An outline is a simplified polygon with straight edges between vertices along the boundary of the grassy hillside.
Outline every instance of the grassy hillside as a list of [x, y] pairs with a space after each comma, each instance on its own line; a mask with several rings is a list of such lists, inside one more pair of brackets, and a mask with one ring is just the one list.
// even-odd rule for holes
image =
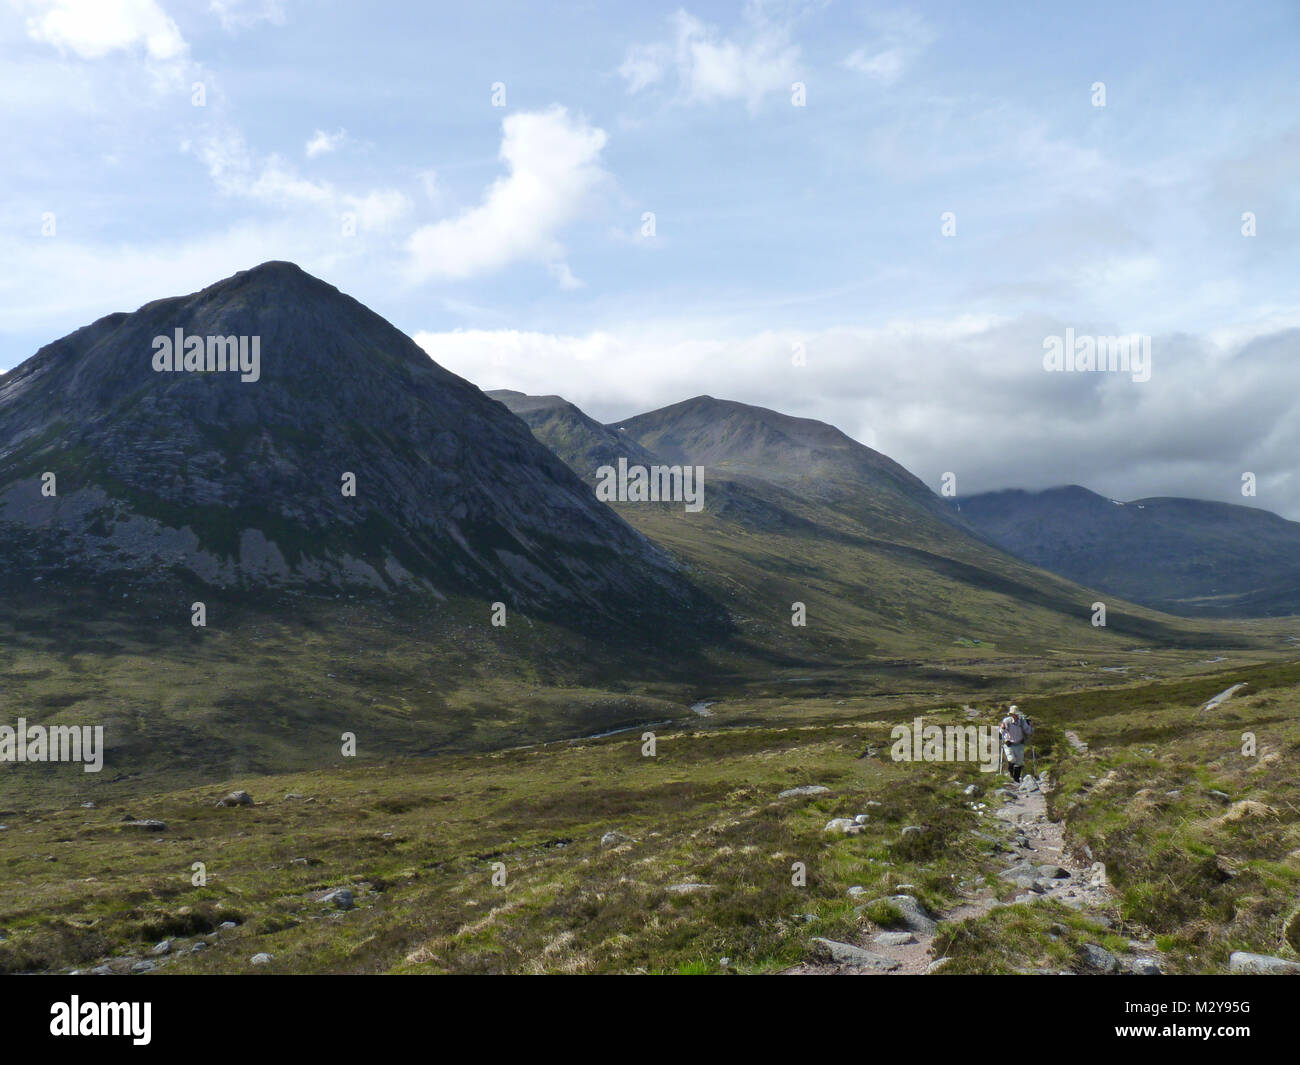
[[[920, 713], [937, 723], [966, 720], [954, 706], [829, 699], [738, 703], [727, 715], [658, 730], [655, 757], [643, 756], [641, 733], [508, 751], [350, 764], [326, 771], [268, 776], [245, 774], [202, 788], [32, 812], [5, 809], [0, 884], [0, 970], [130, 967], [161, 939], [174, 940], [164, 971], [475, 972], [717, 971], [724, 956], [737, 972], [776, 972], [811, 956], [810, 937], [861, 938], [890, 923], [890, 914], [871, 900], [905, 888], [942, 914], [976, 888], [1012, 893], [994, 874], [1002, 860], [987, 817], [961, 790], [990, 780], [971, 763], [895, 763], [887, 759], [890, 726]], [[1062, 962], [1083, 943], [1154, 933], [1180, 970], [1219, 971], [1230, 948], [1292, 953], [1280, 930], [1300, 891], [1295, 783], [1300, 663], [1027, 700], [1039, 724], [1036, 761], [1064, 781], [1053, 802], [1075, 840], [1106, 864], [1121, 893], [1107, 929], [1054, 905], [1014, 905], [939, 932], [954, 971], [1011, 971]], [[1195, 707], [1229, 683], [1246, 679], [1257, 694], [1199, 716]], [[826, 834], [827, 819], [866, 812], [867, 830], [856, 838]], [[1234, 817], [1209, 789], [1272, 807], [1277, 813]], [[222, 809], [213, 801], [234, 786], [249, 789], [258, 805]], [[1235, 754], [1241, 729], [1259, 734], [1261, 756], [1245, 763]], [[355, 891], [356, 908], [344, 911], [318, 899], [339, 885]], [[143, 831], [123, 824], [124, 815], [162, 819], [166, 829]], [[808, 783], [829, 788], [821, 795], [779, 798], [779, 791]], [[1080, 755], [1064, 738], [1069, 728], [1091, 745]], [[206, 863], [207, 885], [192, 885], [194, 862]], [[806, 887], [790, 882], [795, 861], [807, 867]], [[274, 956], [264, 970], [249, 963], [260, 951]], [[505, 869], [505, 884], [492, 884], [495, 862]]]

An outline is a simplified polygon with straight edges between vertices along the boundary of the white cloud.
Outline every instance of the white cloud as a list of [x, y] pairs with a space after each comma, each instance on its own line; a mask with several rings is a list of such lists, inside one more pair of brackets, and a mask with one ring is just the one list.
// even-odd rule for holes
[[885, 85], [893, 84], [934, 40], [934, 33], [928, 24], [918, 16], [907, 12], [896, 12], [892, 14], [879, 14], [872, 17], [871, 22], [876, 31], [870, 44], [856, 49], [843, 61], [846, 67], [873, 78]]
[[[1072, 325], [1079, 333], [1114, 335], [1119, 326], [1029, 317], [966, 316], [949, 319], [895, 321], [876, 328], [835, 328], [803, 333], [771, 331], [730, 338], [709, 337], [698, 325], [646, 325], [572, 336], [498, 329], [416, 333], [415, 338], [435, 361], [484, 389], [511, 388], [535, 394], [560, 394], [606, 423], [704, 393], [826, 421], [905, 465], [934, 488], [944, 472], [955, 472], [960, 496], [1005, 487], [1041, 488], [1077, 482], [1115, 499], [1178, 495], [1240, 503], [1241, 472], [1257, 473], [1261, 495], [1247, 502], [1300, 519], [1300, 479], [1293, 476], [1294, 455], [1300, 448], [1300, 400], [1279, 382], [1297, 382], [1300, 329], [1290, 328], [1223, 347], [1210, 338], [1173, 333], [1152, 337], [1152, 378], [1143, 384], [1115, 373], [1047, 373], [1042, 368], [1043, 339]], [[802, 345], [807, 365], [792, 365], [794, 344]]]
[[330, 134], [318, 128], [307, 142], [304, 149], [306, 156], [310, 158], [331, 153], [339, 148], [346, 138], [346, 131], [341, 129]]
[[437, 171], [433, 169], [427, 169], [419, 172], [417, 176], [427, 200], [431, 203], [438, 203], [442, 198], [442, 192]]
[[374, 190], [362, 196], [347, 195], [341, 198], [345, 207], [357, 215], [359, 229], [363, 231], [386, 229], [406, 214], [412, 205], [406, 195], [396, 190]]
[[[490, 185], [481, 204], [455, 217], [419, 228], [409, 239], [410, 272], [416, 280], [460, 280], [484, 275], [516, 262], [530, 260], [544, 262], [555, 272], [565, 256], [557, 234], [578, 215], [596, 188], [609, 176], [599, 165], [607, 134], [580, 118], [571, 117], [564, 107], [555, 106], [544, 112], [520, 112], [505, 118], [499, 156], [510, 172]], [[571, 277], [566, 268], [558, 276], [562, 284]]]
[[798, 79], [799, 48], [790, 42], [788, 27], [767, 20], [756, 7], [747, 10], [747, 25], [735, 36], [727, 36], [682, 9], [670, 17], [674, 30], [674, 42], [636, 45], [630, 47], [619, 70], [631, 94], [664, 80], [670, 68], [676, 75], [678, 100], [693, 105], [735, 100], [743, 101], [754, 112], [765, 96], [772, 93], [789, 94], [792, 83]]
[[654, 44], [650, 45], [635, 45], [630, 47], [624, 61], [618, 69], [619, 74], [626, 80], [628, 93], [636, 93], [650, 85], [661, 81], [672, 58], [672, 50], [665, 45]]
[[206, 166], [211, 178], [222, 193], [281, 208], [307, 208], [339, 215], [345, 211], [355, 213], [360, 231], [385, 229], [408, 211], [411, 205], [405, 193], [390, 189], [372, 190], [360, 195], [342, 192], [330, 183], [311, 180], [298, 175], [288, 161], [274, 153], [259, 159], [237, 130], [229, 127], [198, 142], [182, 144], [182, 148], [195, 154]]
[[868, 75], [886, 84], [893, 83], [901, 74], [906, 62], [902, 53], [898, 48], [889, 49], [869, 55], [866, 48], [860, 48], [845, 58], [845, 65], [849, 68]]
[[231, 32], [248, 28], [262, 21], [281, 26], [285, 21], [284, 0], [211, 0], [209, 10], [218, 17], [224, 29]]
[[39, 13], [29, 16], [26, 21], [27, 32], [32, 39], [50, 44], [62, 51], [70, 51], [84, 59], [100, 59], [112, 52], [142, 46], [153, 60], [177, 60], [185, 54], [187, 46], [176, 24], [154, 0], [20, 0], [17, 6], [23, 9], [38, 9]]

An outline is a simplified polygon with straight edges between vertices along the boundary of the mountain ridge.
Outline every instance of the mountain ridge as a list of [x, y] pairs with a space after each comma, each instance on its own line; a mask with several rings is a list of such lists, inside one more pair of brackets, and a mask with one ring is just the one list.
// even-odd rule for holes
[[1035, 491], [1009, 489], [964, 497], [954, 503], [967, 523], [1004, 549], [1033, 564], [1111, 594], [1161, 610], [1190, 617], [1267, 617], [1300, 614], [1300, 525], [1261, 508], [1184, 497], [1156, 496], [1126, 501], [1111, 499], [1076, 484]]
[[[174, 570], [214, 587], [286, 586], [415, 591], [440, 597], [465, 593], [531, 609], [639, 616], [648, 611], [709, 612], [703, 600], [662, 550], [598, 503], [564, 464], [479, 389], [442, 368], [408, 337], [358, 301], [289, 263], [271, 261], [186, 295], [151, 301], [135, 312], [110, 314], [49, 344], [0, 379], [0, 522], [24, 566], [37, 573], [58, 572], [60, 559], [88, 562], [90, 571], [148, 581]], [[256, 338], [261, 372], [251, 381], [231, 372], [155, 372], [155, 338], [170, 338], [179, 329], [184, 336]], [[54, 495], [41, 494], [45, 474], [54, 474]], [[355, 494], [344, 491], [348, 474], [355, 478]]]

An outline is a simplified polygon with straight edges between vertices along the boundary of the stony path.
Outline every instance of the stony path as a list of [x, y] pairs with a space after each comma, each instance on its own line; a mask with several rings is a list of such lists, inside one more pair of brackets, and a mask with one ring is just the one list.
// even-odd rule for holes
[[[1013, 903], [1031, 903], [1050, 898], [1082, 912], [1098, 923], [1110, 928], [1112, 922], [1106, 911], [1113, 910], [1114, 898], [1102, 863], [1082, 864], [1066, 851], [1062, 824], [1048, 819], [1044, 789], [1049, 783], [1027, 775], [1019, 786], [1009, 781], [993, 795], [1006, 799], [993, 813], [1004, 827], [1005, 845], [1009, 847], [1008, 866], [998, 876], [1019, 888]], [[909, 932], [875, 934], [858, 944], [836, 944], [821, 940], [813, 944], [823, 960], [806, 963], [788, 971], [800, 975], [841, 974], [921, 975], [940, 969], [945, 961], [932, 955], [936, 923], [907, 895], [892, 897], [909, 919]], [[1089, 947], [1087, 971], [1158, 973], [1160, 964], [1153, 943], [1132, 943], [1137, 955], [1120, 960], [1098, 947], [1095, 953]], [[966, 900], [938, 918], [949, 923], [983, 915], [1002, 904], [987, 890]]]

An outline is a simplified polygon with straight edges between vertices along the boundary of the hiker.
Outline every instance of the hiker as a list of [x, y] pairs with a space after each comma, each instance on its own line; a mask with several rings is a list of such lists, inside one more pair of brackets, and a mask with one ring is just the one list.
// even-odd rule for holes
[[1004, 752], [1013, 781], [1020, 782], [1024, 766], [1025, 741], [1032, 732], [1033, 727], [1026, 718], [1021, 715], [1017, 705], [1011, 705], [1006, 716], [1000, 724], [1000, 734], [1002, 739]]

